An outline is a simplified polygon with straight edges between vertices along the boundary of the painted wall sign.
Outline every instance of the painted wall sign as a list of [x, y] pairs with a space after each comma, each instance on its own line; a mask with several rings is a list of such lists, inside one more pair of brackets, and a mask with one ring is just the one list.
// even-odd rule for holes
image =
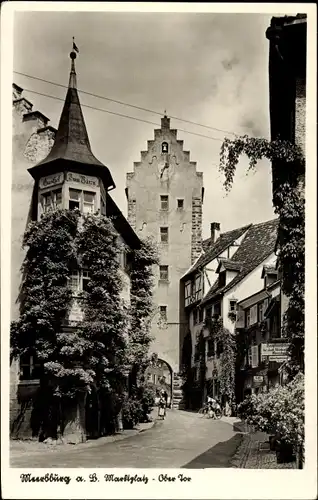
[[59, 184], [63, 182], [63, 173], [59, 173], [57, 174], [56, 174], [40, 178], [39, 183], [40, 190], [41, 189], [47, 188], [58, 184]]
[[289, 345], [284, 343], [276, 344], [272, 343], [268, 343], [266, 344], [262, 344], [261, 347], [261, 355], [264, 356], [279, 356], [286, 355]]
[[71, 182], [78, 183], [85, 186], [91, 186], [98, 187], [99, 183], [98, 178], [80, 174], [79, 174], [71, 172], [67, 172], [67, 181]]

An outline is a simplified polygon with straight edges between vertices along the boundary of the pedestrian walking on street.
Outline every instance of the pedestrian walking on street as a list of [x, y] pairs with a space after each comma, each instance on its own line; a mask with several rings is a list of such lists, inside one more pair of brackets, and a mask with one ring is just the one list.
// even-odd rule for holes
[[167, 401], [168, 403], [168, 394], [166, 390], [165, 390], [163, 394], [165, 401], [166, 408], [168, 406]]
[[158, 415], [161, 420], [165, 420], [164, 419], [166, 415], [166, 404], [163, 392], [162, 392], [160, 396], [160, 399], [158, 405]]

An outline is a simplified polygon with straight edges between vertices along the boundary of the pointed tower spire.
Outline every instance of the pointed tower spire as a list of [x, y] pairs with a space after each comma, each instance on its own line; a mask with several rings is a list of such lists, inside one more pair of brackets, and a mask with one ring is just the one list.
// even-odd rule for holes
[[116, 187], [108, 168], [101, 163], [92, 153], [89, 139], [81, 107], [77, 90], [77, 80], [75, 66], [76, 52], [79, 52], [73, 38], [73, 49], [70, 54], [71, 62], [71, 68], [68, 88], [53, 146], [48, 156], [36, 165], [28, 170], [34, 179], [53, 173], [69, 170], [89, 175], [94, 175], [102, 178], [106, 189]]
[[73, 38], [73, 49], [70, 54], [71, 62], [71, 70], [69, 80], [69, 88], [72, 88], [77, 89], [77, 80], [75, 68], [75, 60], [77, 56], [75, 50], [75, 48], [77, 48], [75, 44], [74, 37]]

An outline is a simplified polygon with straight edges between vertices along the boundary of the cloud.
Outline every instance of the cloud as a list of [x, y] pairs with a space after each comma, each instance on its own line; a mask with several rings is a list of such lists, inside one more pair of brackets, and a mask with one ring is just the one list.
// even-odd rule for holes
[[253, 136], [254, 137], [259, 137], [262, 135], [260, 127], [256, 124], [254, 120], [250, 118], [244, 118], [240, 123], [242, 128], [246, 130], [248, 134]]
[[224, 69], [228, 71], [228, 70], [232, 70], [234, 66], [238, 65], [240, 62], [240, 60], [235, 54], [232, 58], [223, 60], [222, 59], [221, 63]]

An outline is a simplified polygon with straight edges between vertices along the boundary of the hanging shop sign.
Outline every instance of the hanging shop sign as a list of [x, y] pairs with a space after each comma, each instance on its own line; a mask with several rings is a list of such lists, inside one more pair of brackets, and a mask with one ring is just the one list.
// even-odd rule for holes
[[263, 375], [256, 375], [254, 376], [253, 377], [253, 381], [257, 383], [262, 383], [264, 379]]
[[278, 356], [269, 356], [268, 359], [269, 361], [278, 363], [282, 363], [288, 360], [288, 358], [287, 353], [286, 355]]
[[56, 174], [40, 178], [39, 183], [39, 188], [41, 189], [48, 188], [55, 185], [59, 184], [63, 182], [63, 173], [58, 173]]
[[258, 346], [252, 346], [251, 349], [251, 364], [252, 368], [254, 368], [258, 367], [259, 363], [258, 352]]
[[283, 356], [287, 355], [287, 350], [288, 352], [289, 345], [284, 343], [277, 344], [271, 343], [263, 343], [261, 346], [261, 355], [264, 356]]
[[84, 186], [91, 186], [98, 187], [99, 183], [98, 178], [90, 176], [75, 173], [71, 172], [67, 172], [67, 181], [69, 182], [76, 183], [80, 184]]

